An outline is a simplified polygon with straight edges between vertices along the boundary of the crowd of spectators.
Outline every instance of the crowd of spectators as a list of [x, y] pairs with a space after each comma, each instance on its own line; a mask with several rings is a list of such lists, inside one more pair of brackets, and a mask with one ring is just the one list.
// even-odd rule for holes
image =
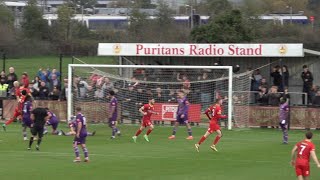
[[[65, 100], [65, 97], [62, 96], [61, 83], [59, 79], [61, 74], [55, 69], [49, 70], [51, 69], [39, 69], [36, 77], [31, 81], [27, 72], [22, 73], [22, 74], [19, 78], [15, 71], [14, 67], [10, 67], [8, 75], [4, 70], [0, 74], [0, 96], [3, 98], [15, 98], [16, 89], [22, 86], [30, 89], [32, 96], [37, 100]], [[17, 88], [14, 85], [16, 81], [20, 83], [16, 83]], [[64, 81], [67, 82], [67, 80]]]

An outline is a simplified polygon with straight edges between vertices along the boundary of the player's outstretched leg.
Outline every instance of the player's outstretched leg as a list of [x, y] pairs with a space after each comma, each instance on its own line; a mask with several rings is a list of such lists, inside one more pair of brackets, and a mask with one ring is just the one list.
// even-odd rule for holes
[[207, 138], [210, 134], [211, 134], [208, 130], [200, 139], [197, 144], [195, 144], [196, 151], [199, 152], [200, 146]]
[[189, 136], [185, 139], [189, 140], [193, 140], [192, 131], [190, 124], [187, 122], [186, 124], [188, 135]]
[[217, 130], [217, 132], [216, 130], [217, 134], [213, 143], [212, 146], [210, 146], [211, 149], [217, 152], [219, 151], [216, 149], [216, 145], [217, 145], [222, 136], [222, 134], [221, 130]]
[[91, 132], [87, 132], [87, 135], [90, 136], [95, 136], [96, 132], [97, 131], [93, 131], [91, 134]]
[[144, 138], [148, 143], [149, 141], [148, 135], [153, 131], [154, 127], [152, 124], [149, 126], [149, 128], [147, 132], [144, 136]]
[[175, 137], [179, 123], [180, 122], [175, 122], [172, 134], [168, 139], [175, 139]]

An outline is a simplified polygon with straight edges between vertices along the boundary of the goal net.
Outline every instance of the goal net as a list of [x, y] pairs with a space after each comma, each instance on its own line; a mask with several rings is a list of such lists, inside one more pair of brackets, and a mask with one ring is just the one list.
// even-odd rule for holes
[[246, 127], [248, 124], [249, 107], [248, 109], [250, 94], [246, 93], [250, 90], [250, 78], [251, 72], [233, 75], [231, 66], [148, 66], [126, 65], [70, 64], [68, 68], [68, 117], [74, 114], [76, 107], [81, 107], [89, 122], [108, 122], [109, 105], [110, 99], [108, 92], [112, 90], [116, 93], [116, 97], [118, 101], [118, 120], [121, 122], [138, 123], [142, 116], [138, 110], [141, 106], [147, 103], [150, 96], [155, 99], [155, 111], [160, 114], [151, 116], [155, 124], [167, 124], [176, 120], [176, 113], [178, 108], [177, 99], [178, 101], [177, 92], [182, 91], [185, 95], [189, 102], [188, 121], [194, 123], [203, 123], [209, 121], [203, 112], [214, 103], [215, 99], [220, 98], [225, 99], [223, 106], [223, 114], [228, 115], [228, 119], [221, 120], [226, 122], [226, 127], [230, 129], [235, 126], [240, 127]]

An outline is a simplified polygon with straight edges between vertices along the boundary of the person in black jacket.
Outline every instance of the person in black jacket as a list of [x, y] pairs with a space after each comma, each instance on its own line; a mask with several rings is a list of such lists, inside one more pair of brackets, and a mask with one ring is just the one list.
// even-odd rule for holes
[[[307, 102], [308, 104], [312, 102], [312, 99], [310, 94], [313, 83], [313, 76], [311, 72], [309, 70], [306, 64], [305, 66], [304, 64], [303, 68], [303, 72], [301, 73], [301, 77], [303, 81], [303, 92], [306, 93], [307, 93]], [[307, 103], [305, 101], [305, 95], [303, 95], [302, 100], [303, 104]]]
[[282, 70], [283, 85], [285, 87], [289, 87], [289, 71], [287, 66], [285, 65], [283, 65]]
[[283, 86], [282, 77], [280, 65], [279, 67], [278, 65], [274, 67], [273, 70], [270, 75], [273, 79], [273, 85], [278, 87], [278, 92], [283, 92]]

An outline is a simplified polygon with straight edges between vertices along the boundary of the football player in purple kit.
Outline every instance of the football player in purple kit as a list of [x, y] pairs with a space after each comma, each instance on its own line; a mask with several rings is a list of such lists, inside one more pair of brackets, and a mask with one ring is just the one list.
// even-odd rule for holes
[[76, 135], [75, 133], [75, 137], [73, 143], [74, 152], [76, 157], [74, 161], [75, 162], [79, 162], [81, 161], [79, 153], [78, 145], [81, 145], [84, 155], [85, 159], [84, 158], [84, 162], [89, 162], [88, 150], [86, 146], [86, 139], [87, 135], [86, 124], [86, 118], [81, 112], [81, 108], [79, 107], [76, 108], [77, 113], [76, 118], [76, 125], [74, 128]]
[[[51, 126], [52, 127], [52, 131], [51, 134], [56, 135], [60, 134], [59, 133], [59, 131], [57, 130], [59, 122], [58, 118], [52, 111], [51, 112], [49, 108], [46, 108], [46, 109], [48, 113], [48, 121], [46, 123], [47, 126]], [[45, 126], [45, 130], [44, 134], [47, 134], [48, 132], [46, 127]]]
[[289, 106], [289, 98], [280, 97], [280, 103], [279, 120], [280, 121], [279, 123], [283, 133], [283, 144], [288, 144], [288, 122]]
[[116, 97], [115, 96], [115, 92], [111, 90], [112, 91], [109, 91], [110, 98], [109, 109], [109, 126], [112, 130], [112, 134], [111, 139], [114, 139], [116, 134], [118, 134], [120, 137], [120, 131], [117, 127], [117, 113], [118, 101]]
[[190, 140], [192, 140], [193, 139], [191, 127], [188, 121], [189, 102], [187, 99], [184, 91], [180, 90], [179, 92], [178, 90], [178, 105], [177, 116], [177, 120], [176, 120], [172, 134], [169, 138], [170, 139], [175, 139], [176, 132], [179, 125], [180, 124], [185, 124], [187, 128], [188, 132], [188, 137], [185, 139]]
[[25, 101], [23, 105], [22, 114], [22, 124], [23, 130], [22, 128], [24, 142], [25, 141], [29, 140], [27, 138], [27, 128], [31, 128], [32, 124], [33, 123], [31, 119], [32, 105], [32, 100], [31, 96], [27, 95], [26, 94], [26, 98]]

